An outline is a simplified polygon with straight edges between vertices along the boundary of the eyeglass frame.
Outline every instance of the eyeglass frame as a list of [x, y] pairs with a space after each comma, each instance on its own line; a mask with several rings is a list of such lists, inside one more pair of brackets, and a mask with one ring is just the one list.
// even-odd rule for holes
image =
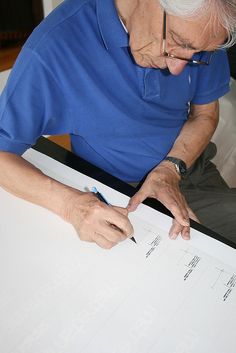
[[210, 64], [214, 51], [209, 53], [211, 54], [210, 55], [208, 61], [204, 61], [192, 59], [185, 58], [177, 56], [173, 54], [167, 52], [166, 47], [166, 41], [167, 43], [166, 34], [166, 19], [167, 15], [165, 10], [163, 13], [163, 23], [162, 42], [162, 56], [172, 59], [176, 59], [180, 60], [185, 61], [188, 63], [196, 65], [203, 65], [207, 66]]

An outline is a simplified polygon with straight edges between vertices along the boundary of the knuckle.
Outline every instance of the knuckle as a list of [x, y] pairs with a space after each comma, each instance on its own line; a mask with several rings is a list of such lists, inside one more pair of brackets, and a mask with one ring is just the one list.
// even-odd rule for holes
[[87, 241], [87, 238], [84, 234], [78, 233], [79, 237], [81, 241]]
[[181, 224], [177, 223], [176, 223], [173, 228], [175, 230], [179, 230], [179, 231], [183, 229], [183, 226]]
[[81, 241], [90, 242], [92, 242], [93, 241], [92, 236], [90, 236], [87, 232], [83, 233], [85, 232], [78, 232], [77, 230], [77, 233]]
[[122, 234], [115, 234], [115, 232], [112, 236], [112, 242], [116, 244], [120, 242], [120, 241], [124, 239], [122, 239]]
[[101, 212], [102, 208], [103, 205], [98, 202], [94, 203], [93, 205], [89, 210], [90, 215], [96, 216]]
[[177, 202], [174, 200], [172, 200], [168, 205], [169, 210], [174, 213], [175, 212], [179, 210], [179, 206]]
[[115, 244], [108, 242], [102, 244], [103, 249], [108, 250], [110, 250]]
[[130, 223], [127, 222], [123, 229], [123, 232], [126, 237], [128, 237], [132, 235], [133, 233], [133, 228], [130, 224]]

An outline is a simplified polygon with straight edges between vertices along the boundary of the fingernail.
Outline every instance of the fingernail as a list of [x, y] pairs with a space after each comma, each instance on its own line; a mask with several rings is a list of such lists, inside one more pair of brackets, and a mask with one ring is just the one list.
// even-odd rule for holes
[[134, 236], [134, 232], [133, 232], [127, 236], [129, 237], [127, 238], [132, 238]]
[[135, 206], [129, 205], [127, 207], [128, 212], [131, 212], [135, 210], [137, 208], [133, 207]]
[[189, 240], [190, 238], [190, 234], [189, 233], [185, 233], [183, 237], [185, 240]]
[[173, 235], [169, 235], [170, 239], [175, 240], [177, 238], [177, 234], [171, 234]]

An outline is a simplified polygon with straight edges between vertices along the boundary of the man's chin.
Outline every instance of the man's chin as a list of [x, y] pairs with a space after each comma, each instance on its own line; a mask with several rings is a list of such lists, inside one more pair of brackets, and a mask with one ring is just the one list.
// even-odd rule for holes
[[137, 65], [144, 68], [148, 68], [161, 69], [166, 69], [167, 67], [168, 66], [164, 63], [154, 63], [150, 61], [146, 60], [139, 60], [139, 58], [136, 59], [134, 56], [134, 59]]
[[144, 68], [145, 68], [162, 69], [160, 70], [164, 69], [163, 70], [167, 68], [166, 64], [165, 66], [163, 65], [156, 65], [155, 63], [155, 65], [151, 63], [139, 64], [137, 63], [138, 65]]

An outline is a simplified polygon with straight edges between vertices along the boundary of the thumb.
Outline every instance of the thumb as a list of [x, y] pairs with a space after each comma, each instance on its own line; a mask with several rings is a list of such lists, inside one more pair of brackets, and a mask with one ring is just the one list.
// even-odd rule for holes
[[128, 212], [127, 208], [125, 208], [117, 206], [113, 206], [114, 209], [119, 213], [125, 216], [128, 216]]
[[188, 207], [187, 206], [188, 213], [190, 218], [195, 221], [199, 223], [202, 223], [200, 221], [193, 211]]
[[128, 211], [131, 212], [135, 211], [141, 202], [142, 203], [147, 197], [147, 196], [142, 190], [141, 188], [130, 200], [127, 207]]

